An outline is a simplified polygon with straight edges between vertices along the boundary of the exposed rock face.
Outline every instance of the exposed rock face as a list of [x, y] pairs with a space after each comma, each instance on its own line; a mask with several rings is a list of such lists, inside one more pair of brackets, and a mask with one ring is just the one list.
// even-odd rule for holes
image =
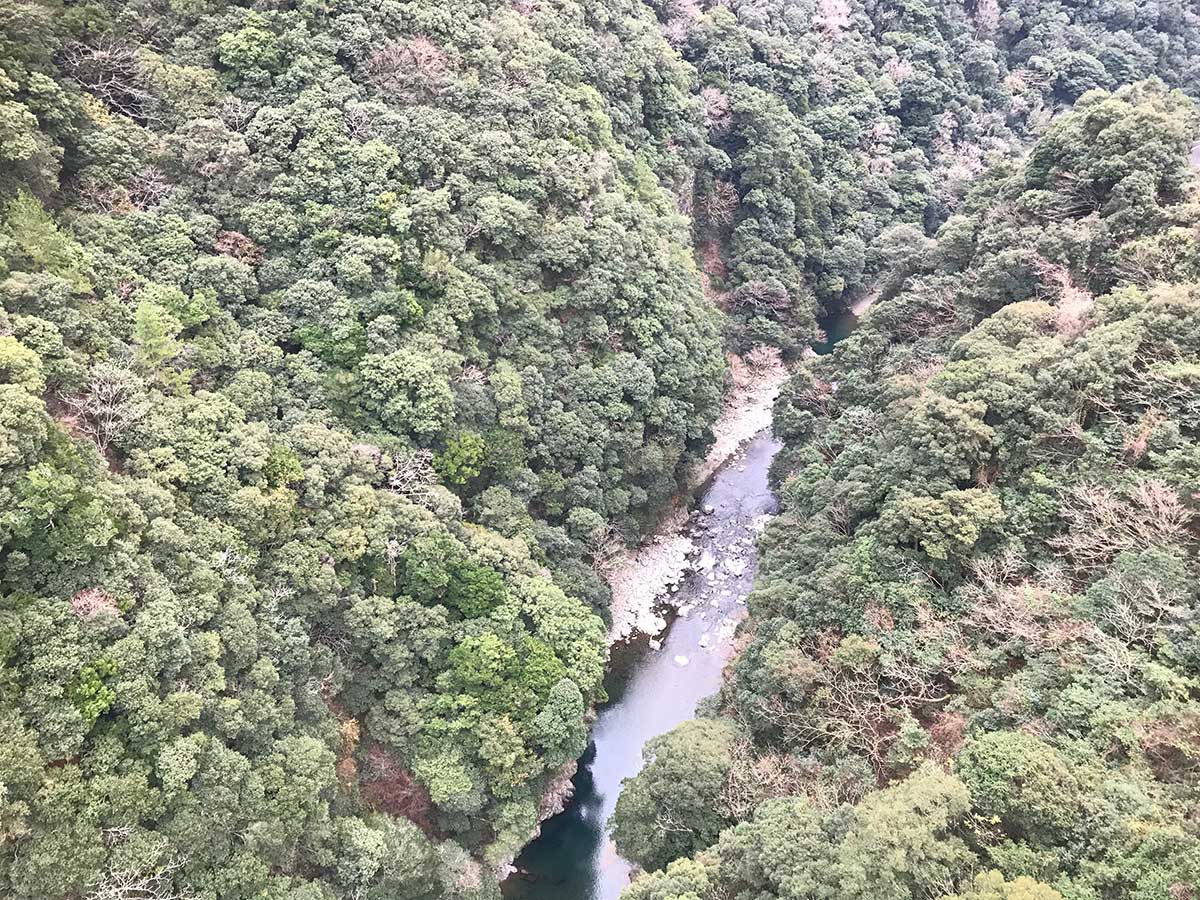
[[574, 793], [573, 779], [578, 769], [578, 761], [572, 760], [565, 764], [554, 775], [539, 805], [539, 822], [543, 822], [563, 811]]
[[[573, 779], [578, 769], [578, 762], [572, 759], [553, 774], [539, 804], [538, 811], [538, 825], [529, 836], [528, 843], [540, 836], [541, 824], [564, 811], [574, 793]], [[515, 854], [498, 864], [495, 869], [498, 880], [502, 881], [516, 870], [513, 863], [516, 858]]]

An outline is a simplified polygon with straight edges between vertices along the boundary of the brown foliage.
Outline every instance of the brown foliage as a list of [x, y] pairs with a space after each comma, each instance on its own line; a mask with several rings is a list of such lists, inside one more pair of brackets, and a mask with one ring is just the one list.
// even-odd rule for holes
[[426, 789], [404, 770], [395, 754], [380, 744], [373, 744], [367, 752], [362, 774], [362, 793], [365, 800], [374, 807], [391, 815], [408, 819], [430, 836], [435, 836], [436, 832], [433, 818], [434, 806]]
[[1143, 413], [1139, 421], [1135, 432], [1125, 435], [1123, 450], [1126, 456], [1135, 463], [1141, 460], [1147, 451], [1149, 438], [1157, 426], [1163, 422], [1165, 418], [1159, 410], [1152, 407]]
[[252, 267], [256, 266], [262, 261], [264, 254], [263, 248], [250, 238], [237, 231], [226, 230], [219, 233], [213, 247], [217, 253], [230, 256]]
[[720, 242], [716, 240], [709, 240], [699, 245], [699, 261], [702, 272], [709, 277], [723, 279], [727, 276], [728, 268], [724, 258]]
[[718, 88], [710, 86], [702, 89], [700, 94], [704, 109], [705, 122], [711, 134], [718, 135], [727, 131], [732, 123], [732, 105], [729, 97]]
[[1139, 723], [1136, 727], [1140, 745], [1157, 778], [1167, 782], [1179, 782], [1192, 779], [1200, 768], [1200, 714], [1192, 710], [1181, 710], [1151, 721]]
[[1094, 304], [1094, 296], [1085, 289], [1076, 285], [1069, 269], [1065, 266], [1053, 263], [1040, 256], [1034, 261], [1034, 270], [1048, 288], [1050, 293], [1056, 299], [1056, 328], [1059, 335], [1065, 340], [1070, 340], [1082, 334], [1088, 327], [1087, 315]]
[[944, 765], [964, 746], [966, 738], [966, 718], [960, 713], [941, 710], [935, 714], [928, 728], [933, 758]]
[[667, 0], [664, 11], [666, 20], [662, 26], [662, 32], [668, 43], [675, 47], [679, 47], [686, 43], [694, 25], [702, 17], [702, 11], [699, 0]]
[[701, 207], [705, 220], [710, 224], [716, 226], [723, 226], [732, 222], [736, 211], [740, 203], [740, 198], [736, 187], [730, 182], [722, 180], [715, 180], [710, 189], [703, 195]]

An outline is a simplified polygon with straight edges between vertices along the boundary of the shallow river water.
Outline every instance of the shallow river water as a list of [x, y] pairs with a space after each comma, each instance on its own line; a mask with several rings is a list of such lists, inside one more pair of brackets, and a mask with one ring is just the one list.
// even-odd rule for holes
[[724, 666], [732, 649], [734, 628], [743, 615], [755, 568], [755, 537], [776, 503], [767, 481], [768, 467], [780, 445], [764, 431], [716, 473], [704, 490], [691, 525], [700, 554], [698, 567], [681, 583], [676, 601], [680, 610], [656, 651], [645, 638], [614, 649], [607, 684], [610, 701], [599, 709], [589, 747], [574, 781], [576, 794], [564, 812], [543, 824], [541, 836], [526, 848], [515, 864], [518, 870], [505, 884], [505, 896], [514, 900], [615, 900], [629, 880], [632, 866], [616, 854], [606, 827], [623, 781], [641, 770], [643, 743], [692, 717], [699, 701], [719, 690]]

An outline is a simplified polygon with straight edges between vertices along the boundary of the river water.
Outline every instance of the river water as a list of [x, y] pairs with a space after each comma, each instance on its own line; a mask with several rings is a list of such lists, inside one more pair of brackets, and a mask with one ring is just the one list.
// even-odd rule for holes
[[617, 855], [606, 829], [624, 779], [634, 776], [642, 767], [641, 749], [646, 741], [693, 717], [698, 701], [720, 689], [725, 664], [732, 650], [734, 628], [745, 612], [745, 600], [755, 575], [755, 539], [766, 517], [776, 509], [766, 474], [779, 445], [768, 432], [762, 432], [713, 476], [703, 493], [690, 527], [700, 552], [699, 565], [681, 584], [676, 599], [681, 613], [670, 625], [659, 650], [651, 649], [645, 637], [614, 649], [606, 686], [611, 700], [599, 709], [589, 746], [575, 779], [575, 795], [564, 812], [543, 824], [541, 834], [515, 861], [518, 871], [505, 882], [504, 893], [511, 900], [615, 900], [629, 881], [632, 866]]
[[[606, 685], [610, 701], [599, 709], [590, 742], [574, 780], [575, 794], [564, 812], [542, 824], [541, 833], [514, 862], [517, 870], [503, 885], [505, 900], [616, 900], [630, 879], [634, 867], [618, 855], [607, 830], [623, 781], [642, 770], [641, 750], [646, 741], [693, 717], [698, 703], [722, 687], [724, 668], [733, 650], [733, 632], [745, 613], [745, 602], [757, 570], [756, 537], [777, 504], [768, 482], [768, 469], [780, 446], [767, 429], [756, 436], [705, 484], [689, 527], [700, 555], [696, 567], [680, 585], [673, 603], [679, 610], [658, 647], [644, 636], [613, 648]], [[827, 340], [813, 347], [818, 354], [827, 353], [856, 327], [859, 318], [845, 308], [821, 322]]]

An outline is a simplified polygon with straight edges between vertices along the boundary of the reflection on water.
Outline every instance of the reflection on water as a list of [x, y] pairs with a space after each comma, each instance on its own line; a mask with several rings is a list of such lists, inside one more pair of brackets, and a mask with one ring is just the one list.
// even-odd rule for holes
[[822, 320], [820, 324], [826, 338], [824, 342], [813, 345], [813, 350], [819, 355], [825, 355], [831, 352], [835, 345], [850, 334], [858, 326], [860, 319], [849, 308], [839, 310]]
[[629, 880], [632, 867], [616, 853], [606, 828], [623, 781], [641, 770], [641, 748], [647, 740], [692, 717], [698, 701], [719, 689], [737, 621], [742, 617], [755, 570], [754, 538], [765, 514], [773, 512], [776, 504], [767, 482], [767, 470], [779, 446], [766, 431], [752, 440], [745, 450], [715, 475], [699, 505], [713, 511], [696, 519], [696, 540], [704, 567], [691, 573], [679, 589], [680, 616], [673, 621], [659, 651], [650, 650], [646, 641], [615, 649], [607, 685], [611, 701], [600, 709], [589, 747], [575, 779], [575, 796], [565, 812], [543, 824], [541, 837], [530, 845], [516, 861], [518, 872], [505, 883], [504, 894], [512, 900], [614, 900]]

